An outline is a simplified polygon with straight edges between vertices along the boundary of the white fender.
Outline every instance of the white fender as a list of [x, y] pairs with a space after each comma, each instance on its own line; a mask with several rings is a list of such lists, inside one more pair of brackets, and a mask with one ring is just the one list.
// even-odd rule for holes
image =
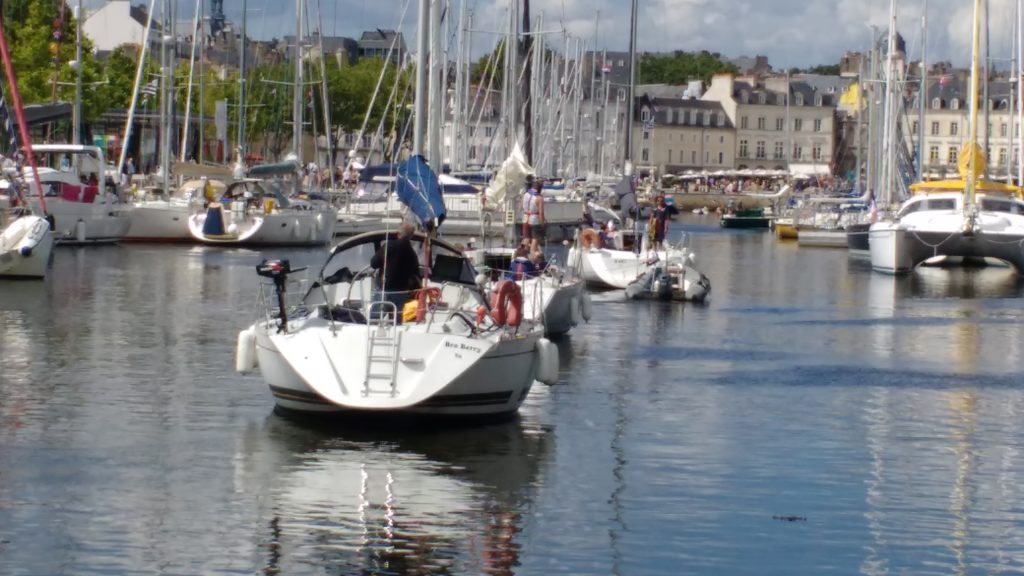
[[317, 215], [315, 222], [315, 234], [310, 237], [314, 237], [320, 234], [323, 229], [324, 223], [324, 215], [322, 212]]
[[589, 322], [592, 317], [593, 308], [593, 304], [588, 292], [584, 291], [581, 297], [581, 314], [584, 321]]
[[80, 242], [85, 242], [86, 238], [86, 225], [84, 221], [80, 219], [76, 222], [75, 229], [75, 235], [76, 241]]
[[572, 325], [577, 326], [581, 324], [582, 316], [582, 306], [581, 299], [577, 297], [573, 297], [570, 304]]
[[236, 352], [236, 371], [243, 374], [251, 372], [256, 368], [256, 335], [253, 326], [239, 332], [237, 341]]
[[538, 360], [538, 366], [536, 378], [540, 382], [551, 385], [557, 384], [559, 379], [559, 367], [558, 350], [556, 345], [546, 338], [542, 338], [537, 342]]
[[293, 235], [295, 239], [301, 238], [301, 223], [297, 218], [294, 222]]

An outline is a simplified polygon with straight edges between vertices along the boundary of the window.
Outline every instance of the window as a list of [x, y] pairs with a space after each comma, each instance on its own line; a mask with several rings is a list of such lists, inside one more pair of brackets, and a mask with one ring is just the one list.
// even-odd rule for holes
[[912, 133], [916, 135], [918, 131], [919, 126], [919, 122], [915, 119], [912, 124]]
[[739, 145], [739, 158], [748, 158], [748, 140], [740, 140]]
[[959, 110], [960, 108], [960, 102], [958, 98], [953, 98], [950, 103], [950, 109], [953, 110]]
[[948, 147], [948, 157], [947, 164], [956, 164], [958, 157], [958, 150], [955, 146]]
[[717, 126], [721, 127], [725, 125], [725, 115], [722, 113], [718, 113], [717, 116]]
[[651, 117], [651, 114], [649, 109], [648, 108], [644, 108], [641, 112], [641, 120], [644, 122], [649, 122]]
[[709, 164], [710, 162], [710, 156], [709, 158], [710, 152], [706, 151], [705, 150], [705, 154], [704, 161], [705, 165]]
[[959, 131], [959, 127], [958, 122], [954, 122], [956, 121], [950, 123], [950, 136], [957, 136]]
[[935, 97], [932, 101], [932, 109], [933, 109], [937, 110], [941, 108], [941, 99]]
[[797, 93], [795, 96], [795, 105], [798, 106], [802, 106], [804, 105], [804, 101], [803, 94]]
[[718, 164], [720, 165], [724, 164], [724, 153], [720, 152], [718, 154]]
[[468, 159], [471, 160], [476, 160], [477, 156], [476, 155], [476, 147], [471, 145], [468, 149]]
[[703, 115], [703, 125], [708, 126], [712, 125], [711, 124], [711, 113], [706, 111]]
[[762, 93], [759, 94], [759, 103], [763, 105], [764, 103], [765, 105], [767, 101], [766, 97], [766, 94], [762, 92]]
[[823, 105], [823, 99], [822, 95], [816, 95], [815, 98], [815, 106], [819, 107]]
[[1005, 166], [1007, 159], [1007, 152], [1005, 148], [999, 149], [998, 162], [998, 166]]
[[765, 118], [763, 117], [758, 117], [757, 122], [757, 129], [760, 130], [765, 130]]
[[776, 131], [783, 131], [784, 129], [784, 122], [785, 122], [784, 118], [781, 118], [781, 117], [776, 119], [776, 128], [775, 126]]
[[694, 110], [690, 110], [688, 114], [689, 118], [689, 123], [695, 125], [697, 122], [697, 112]]
[[696, 166], [697, 162], [697, 152], [695, 151], [691, 151], [691, 164]]
[[475, 133], [475, 126], [470, 126], [468, 129], [468, 135], [470, 138], [474, 137]]
[[724, 144], [724, 136], [720, 136], [719, 139], [720, 144]]
[[649, 149], [643, 147], [642, 152], [642, 161], [647, 162], [649, 161]]
[[798, 132], [802, 130], [802, 119], [798, 118], [794, 119], [794, 131], [798, 131]]
[[802, 158], [802, 149], [800, 145], [794, 145], [793, 152], [793, 159], [798, 161], [803, 159]]
[[493, 128], [489, 126], [485, 128], [485, 137], [489, 139], [492, 135]]
[[782, 142], [775, 142], [774, 148], [773, 159], [782, 159], [784, 151], [784, 146]]
[[756, 158], [761, 159], [766, 158], [766, 149], [764, 141], [757, 141], [756, 146]]
[[740, 118], [740, 128], [743, 129], [747, 129], [748, 127], [748, 119], [745, 115]]
[[933, 164], [937, 164], [939, 160], [939, 146], [931, 146], [929, 149], [929, 163]]
[[667, 151], [666, 163], [671, 163], [672, 161], [672, 151], [673, 150], [669, 149]]
[[939, 135], [940, 127], [939, 122], [935, 121], [934, 120], [931, 124], [931, 135], [933, 136], [937, 136]]
[[812, 156], [813, 160], [817, 161], [822, 159], [822, 150], [821, 145], [817, 144], [812, 147]]
[[680, 165], [681, 164], [685, 162], [684, 154], [685, 152], [684, 150], [680, 150], [679, 161]]
[[1008, 127], [1006, 123], [1002, 123], [1000, 127], [1000, 136], [1003, 137], [1007, 137]]
[[822, 119], [818, 118], [814, 120], [814, 131], [817, 132], [821, 132], [822, 130]]
[[644, 140], [648, 140], [650, 136], [650, 132], [648, 130], [644, 129], [642, 132], [642, 139]]

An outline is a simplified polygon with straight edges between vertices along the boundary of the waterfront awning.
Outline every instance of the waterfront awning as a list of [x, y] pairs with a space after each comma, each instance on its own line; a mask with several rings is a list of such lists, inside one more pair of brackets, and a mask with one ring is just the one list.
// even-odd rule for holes
[[803, 177], [826, 176], [830, 176], [830, 167], [826, 164], [814, 164], [816, 163], [800, 164], [795, 163], [789, 165], [789, 173], [794, 177], [799, 178]]

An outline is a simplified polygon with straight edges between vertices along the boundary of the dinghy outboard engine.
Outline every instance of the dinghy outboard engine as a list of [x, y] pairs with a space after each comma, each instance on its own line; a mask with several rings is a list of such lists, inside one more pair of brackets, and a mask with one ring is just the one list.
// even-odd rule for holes
[[672, 299], [673, 289], [673, 277], [666, 268], [658, 267], [655, 272], [656, 279], [653, 284], [652, 291], [659, 299], [668, 300]]
[[271, 279], [274, 283], [279, 307], [279, 320], [278, 333], [286, 332], [287, 328], [287, 308], [285, 300], [285, 295], [287, 291], [287, 278], [290, 274], [306, 270], [306, 267], [298, 268], [293, 270], [290, 265], [290, 260], [264, 260], [256, 267], [258, 275], [264, 277]]

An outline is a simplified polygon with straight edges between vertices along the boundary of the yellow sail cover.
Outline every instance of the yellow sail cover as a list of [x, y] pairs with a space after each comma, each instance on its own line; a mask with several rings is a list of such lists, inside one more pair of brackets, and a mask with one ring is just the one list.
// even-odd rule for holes
[[960, 152], [958, 159], [958, 171], [961, 178], [954, 180], [919, 181], [911, 185], [913, 193], [920, 193], [924, 194], [965, 190], [970, 170], [971, 155], [974, 155], [974, 174], [975, 188], [976, 192], [1003, 194], [1022, 196], [1022, 188], [1018, 186], [987, 180], [981, 178], [987, 167], [987, 163], [984, 152], [978, 144], [965, 143]]

